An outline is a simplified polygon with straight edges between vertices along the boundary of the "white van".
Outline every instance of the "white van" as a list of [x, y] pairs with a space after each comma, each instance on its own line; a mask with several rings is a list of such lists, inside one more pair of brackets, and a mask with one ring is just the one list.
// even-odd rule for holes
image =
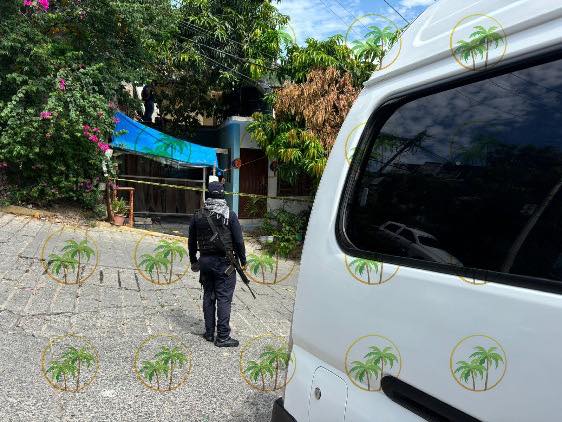
[[[430, 7], [414, 22], [386, 57], [383, 68], [368, 81], [346, 120], [332, 152], [316, 198], [305, 243], [292, 326], [292, 360], [284, 396], [275, 403], [272, 421], [324, 422], [407, 421], [562, 421], [562, 0], [441, 0]], [[432, 259], [430, 254], [411, 255], [410, 248], [377, 233], [389, 221], [439, 240], [440, 255], [455, 259]]]

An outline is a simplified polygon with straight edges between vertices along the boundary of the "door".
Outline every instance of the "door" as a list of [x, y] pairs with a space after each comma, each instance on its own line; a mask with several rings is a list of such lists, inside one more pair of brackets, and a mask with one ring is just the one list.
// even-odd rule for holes
[[[294, 314], [292, 335], [303, 386], [313, 375], [306, 372], [315, 358], [349, 384], [346, 422], [431, 420], [431, 415], [459, 413], [485, 422], [548, 421], [561, 419], [560, 387], [562, 336], [562, 161], [562, 54], [527, 63], [492, 74], [481, 71], [479, 78], [415, 93], [376, 109], [373, 116], [356, 115], [358, 122], [372, 121], [349, 147], [359, 151], [348, 166], [341, 143], [335, 146], [317, 194], [304, 248]], [[423, 259], [385, 245], [390, 237], [370, 235], [389, 220], [440, 242], [428, 243]], [[414, 413], [403, 399], [387, 397], [382, 380], [397, 379], [404, 384], [399, 392], [410, 391], [420, 400]], [[358, 100], [366, 102], [387, 96], [385, 85], [374, 85]], [[289, 384], [286, 396], [287, 407], [294, 404], [297, 390]], [[288, 407], [298, 420], [305, 420], [298, 406]]]
[[322, 367], [318, 367], [315, 371], [309, 398], [309, 422], [344, 422], [347, 397], [347, 386], [344, 380], [332, 372]]
[[[240, 169], [240, 193], [246, 193], [267, 196], [268, 182], [268, 160], [263, 150], [256, 149], [240, 148], [242, 165]], [[260, 218], [264, 216], [267, 208], [267, 200], [240, 196], [239, 205], [239, 218]]]

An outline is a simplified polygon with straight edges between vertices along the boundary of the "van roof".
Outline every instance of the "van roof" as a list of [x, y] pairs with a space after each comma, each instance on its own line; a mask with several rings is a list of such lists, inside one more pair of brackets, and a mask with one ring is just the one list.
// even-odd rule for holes
[[[396, 43], [392, 49], [387, 53], [383, 62], [383, 69], [375, 72], [365, 84], [367, 86], [377, 81], [382, 80], [443, 59], [451, 57], [451, 42], [453, 30], [458, 34], [468, 39], [470, 34], [474, 31], [474, 26], [485, 24], [491, 18], [500, 24], [509, 41], [511, 35], [562, 17], [562, 2], [550, 0], [479, 0], [468, 2], [464, 0], [439, 0], [424, 11], [407, 29], [402, 36], [401, 43]], [[513, 49], [508, 48], [506, 54], [506, 58]]]

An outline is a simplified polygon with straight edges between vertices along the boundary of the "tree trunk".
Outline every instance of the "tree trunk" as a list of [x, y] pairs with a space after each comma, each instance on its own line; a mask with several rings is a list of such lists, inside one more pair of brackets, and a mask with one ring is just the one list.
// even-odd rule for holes
[[107, 217], [107, 221], [111, 223], [112, 222], [114, 217], [112, 208], [111, 199], [111, 191], [110, 184], [109, 180], [107, 180], [105, 186], [105, 197], [106, 203]]
[[64, 391], [67, 391], [67, 385], [66, 374], [63, 373], [63, 377]]
[[367, 381], [368, 391], [370, 391], [370, 379], [369, 374], [367, 371], [366, 378], [367, 376]]
[[472, 378], [473, 390], [476, 391], [475, 382], [474, 373], [472, 373], [471, 376]]
[[160, 385], [158, 372], [156, 372], [155, 375], [156, 375], [157, 389], [159, 392], [160, 390]]
[[489, 367], [489, 360], [486, 360], [486, 369], [485, 386], [484, 391], [488, 390], [487, 389], [488, 383]]
[[260, 373], [260, 374], [262, 382], [262, 391], [263, 391], [267, 390], [265, 388], [265, 381], [263, 372]]
[[277, 388], [278, 377], [279, 365], [279, 361], [276, 361], [275, 375], [274, 384], [274, 388], [272, 389], [276, 390]]
[[370, 271], [368, 263], [366, 267], [367, 273], [367, 280], [368, 284], [371, 284], [370, 277]]
[[500, 272], [508, 273], [511, 269], [518, 254], [526, 239], [544, 212], [556, 195], [562, 186], [562, 178], [552, 189], [542, 203], [523, 228], [509, 251]]
[[157, 267], [156, 265], [157, 280], [157, 284], [160, 284], [159, 271], [158, 265]]
[[487, 68], [489, 56], [489, 43], [490, 42], [486, 41], [486, 49], [485, 66], [483, 67]]
[[171, 253], [170, 266], [169, 280], [169, 284], [173, 283], [172, 282], [173, 272], [173, 267], [174, 253]]
[[471, 52], [471, 54], [473, 65], [473, 70], [476, 71], [476, 66], [474, 52]]
[[79, 284], [80, 276], [80, 271], [81, 259], [81, 255], [82, 254], [78, 253], [78, 263], [76, 277], [76, 283]]
[[264, 285], [265, 283], [265, 273], [263, 265], [261, 266], [262, 278]]
[[379, 280], [379, 284], [382, 284], [383, 270], [383, 263], [381, 260], [380, 265], [380, 271]]
[[279, 255], [277, 251], [276, 251], [275, 255], [276, 259], [275, 270], [274, 281], [273, 283], [275, 284], [277, 282], [278, 274]]
[[76, 392], [80, 391], [79, 390], [80, 379], [81, 361], [82, 360], [78, 359], [77, 371], [76, 388]]
[[168, 391], [171, 391], [172, 386], [173, 374], [173, 362], [174, 361], [170, 360], [170, 367], [169, 384]]

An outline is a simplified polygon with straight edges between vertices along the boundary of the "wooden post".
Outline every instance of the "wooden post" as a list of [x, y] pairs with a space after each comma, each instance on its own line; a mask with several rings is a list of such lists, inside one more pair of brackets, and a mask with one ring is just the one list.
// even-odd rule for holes
[[129, 215], [129, 225], [130, 227], [134, 227], [134, 195], [135, 189], [133, 188], [128, 192], [130, 192], [129, 199], [130, 212]]
[[[113, 223], [113, 217], [112, 203], [111, 205], [112, 199], [112, 194], [109, 181], [107, 181], [105, 186], [106, 186], [105, 192], [106, 194], [106, 200], [107, 216], [108, 222]], [[115, 192], [112, 193], [115, 194]]]
[[203, 169], [203, 189], [201, 197], [201, 207], [203, 207], [205, 202], [206, 196], [206, 184], [207, 170], [205, 166]]

